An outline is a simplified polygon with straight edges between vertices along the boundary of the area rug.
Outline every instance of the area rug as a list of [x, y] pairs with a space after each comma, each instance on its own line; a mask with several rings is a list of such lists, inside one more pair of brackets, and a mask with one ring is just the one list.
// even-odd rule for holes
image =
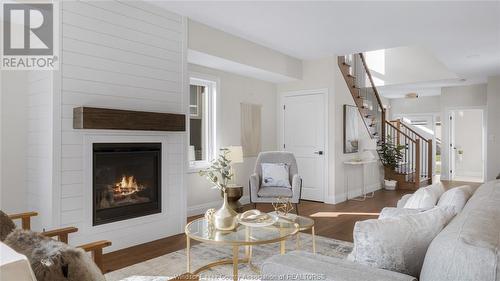
[[[164, 281], [186, 272], [186, 250], [181, 250], [165, 255], [106, 274], [106, 281]], [[232, 248], [205, 244], [197, 244], [191, 248], [191, 268], [196, 269], [211, 262], [222, 259], [232, 257]], [[316, 236], [316, 249], [318, 254], [334, 257], [344, 258], [352, 251], [352, 243], [318, 236]], [[254, 246], [253, 251], [252, 263], [258, 267], [262, 264], [265, 259], [274, 255], [279, 254], [279, 243]], [[200, 280], [232, 280], [232, 265], [222, 265], [200, 273]], [[247, 264], [240, 264], [239, 269], [240, 280], [260, 280], [259, 275], [253, 271]], [[312, 251], [312, 235], [301, 233], [300, 238], [301, 250], [306, 251]], [[286, 242], [287, 251], [291, 251], [296, 250], [296, 240], [293, 238]], [[241, 247], [240, 254], [242, 258], [245, 250]]]

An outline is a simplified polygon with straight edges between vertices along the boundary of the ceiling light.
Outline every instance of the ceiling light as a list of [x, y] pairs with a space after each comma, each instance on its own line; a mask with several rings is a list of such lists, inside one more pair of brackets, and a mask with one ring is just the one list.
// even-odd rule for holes
[[472, 54], [465, 57], [468, 59], [476, 59], [480, 57], [480, 55], [478, 54]]
[[404, 96], [408, 99], [414, 99], [418, 98], [418, 94], [414, 92], [409, 92], [411, 93], [408, 93]]

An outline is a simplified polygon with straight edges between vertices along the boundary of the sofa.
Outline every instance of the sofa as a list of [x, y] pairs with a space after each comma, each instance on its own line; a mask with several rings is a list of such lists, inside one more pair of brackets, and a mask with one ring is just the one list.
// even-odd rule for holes
[[421, 271], [418, 277], [374, 267], [347, 260], [340, 259], [298, 251], [271, 257], [264, 262], [261, 269], [264, 280], [275, 280], [289, 277], [310, 279], [312, 275], [323, 280], [347, 281], [372, 280], [403, 280], [440, 281], [456, 281], [460, 280], [469, 281], [500, 281], [500, 262], [500, 179], [486, 183], [479, 187], [468, 201], [462, 211], [457, 214], [432, 240], [426, 251]]

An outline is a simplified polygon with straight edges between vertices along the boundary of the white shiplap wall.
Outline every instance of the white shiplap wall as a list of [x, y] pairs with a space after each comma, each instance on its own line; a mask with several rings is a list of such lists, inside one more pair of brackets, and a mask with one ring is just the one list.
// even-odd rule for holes
[[27, 208], [38, 212], [39, 216], [33, 220], [32, 225], [33, 229], [39, 230], [43, 227], [50, 227], [54, 225], [53, 216], [53, 184], [52, 180], [53, 172], [53, 84], [53, 73], [46, 71], [30, 71], [27, 76], [28, 102], [28, 128], [26, 160], [27, 164]]
[[[181, 232], [185, 219], [185, 197], [183, 187], [186, 139], [186, 133], [116, 132], [97, 130], [73, 130], [72, 125], [72, 111], [74, 107], [89, 106], [159, 112], [186, 113], [185, 82], [185, 22], [182, 17], [143, 2], [101, 1], [62, 1], [61, 56], [61, 121], [60, 226], [77, 225], [80, 229], [80, 234], [72, 237], [74, 243], [102, 239], [112, 240], [115, 249], [149, 241]], [[91, 227], [91, 218], [86, 211], [87, 196], [91, 191], [91, 187], [84, 178], [86, 174], [85, 160], [86, 154], [85, 139], [91, 136], [117, 135], [134, 137], [161, 136], [168, 141], [167, 155], [168, 183], [167, 190], [163, 190], [168, 196], [167, 202], [163, 202], [164, 210], [161, 216], [155, 216], [141, 220], [134, 219], [129, 223], [118, 223], [97, 227]]]

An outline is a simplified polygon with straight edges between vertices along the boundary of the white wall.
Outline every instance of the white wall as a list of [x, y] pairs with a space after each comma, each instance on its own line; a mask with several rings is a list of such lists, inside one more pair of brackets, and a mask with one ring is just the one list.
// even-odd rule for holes
[[441, 96], [430, 96], [428, 97], [420, 97], [416, 99], [408, 99], [404, 98], [390, 99], [390, 119], [393, 120], [397, 115], [410, 114], [436, 114], [440, 113], [441, 109]]
[[27, 210], [26, 198], [27, 174], [26, 165], [28, 118], [27, 71], [1, 71], [1, 89], [0, 102], [1, 106], [0, 111], [1, 144], [0, 203], [0, 209], [8, 213], [23, 212]]
[[449, 128], [450, 124], [449, 119], [449, 110], [454, 109], [481, 108], [486, 106], [487, 102], [487, 85], [483, 84], [477, 85], [442, 88], [441, 101], [442, 138], [442, 155], [441, 159], [442, 163], [442, 170], [441, 179], [449, 179], [449, 173], [450, 169], [449, 164], [449, 152], [448, 148], [450, 143], [449, 138]]
[[457, 158], [455, 164], [455, 170], [454, 174], [457, 176], [474, 177], [483, 177], [483, 170], [484, 166], [483, 157], [483, 138], [481, 137], [483, 133], [483, 112], [480, 110], [458, 110], [454, 116], [455, 127], [455, 147], [464, 151], [462, 158], [463, 159]]
[[493, 180], [499, 175], [500, 171], [500, 123], [499, 125], [500, 117], [500, 76], [488, 77], [487, 94], [487, 122], [488, 126], [487, 147], [487, 180]]
[[[328, 146], [329, 150], [326, 155], [328, 163], [328, 173], [329, 177], [328, 186], [328, 197], [324, 200], [329, 203], [337, 203], [345, 200], [345, 174], [343, 162], [356, 156], [354, 154], [343, 154], [343, 104], [355, 105], [353, 99], [337, 65], [337, 58], [334, 56], [328, 58], [317, 60], [303, 61], [303, 79], [296, 81], [277, 85], [277, 89], [278, 93], [303, 90], [328, 89], [329, 95], [329, 108], [328, 117], [329, 123]], [[367, 177], [372, 190], [380, 187], [378, 169], [374, 169]], [[350, 184], [351, 188], [350, 194], [359, 194], [361, 191], [361, 183], [357, 177], [357, 182]], [[364, 137], [369, 137], [365, 129], [360, 131], [365, 133]]]
[[[220, 92], [217, 97], [219, 104], [217, 116], [220, 120], [218, 122], [217, 135], [218, 147], [222, 147], [232, 145], [241, 145], [241, 126], [240, 103], [246, 103], [258, 104], [262, 105], [261, 113], [262, 123], [262, 151], [277, 150], [276, 143], [277, 143], [276, 134], [276, 86], [272, 83], [262, 81], [193, 64], [189, 64], [188, 68], [190, 72], [199, 73], [217, 77], [220, 82]], [[221, 200], [220, 192], [209, 187], [213, 186], [204, 178], [199, 176], [195, 170], [188, 174], [187, 183], [187, 195], [188, 215], [199, 214], [205, 212], [207, 208], [219, 207]], [[244, 186], [244, 197], [240, 202], [248, 202], [248, 180], [250, 175], [253, 171], [255, 162], [255, 157], [248, 157], [244, 159], [244, 163], [235, 165], [236, 178], [235, 182]]]
[[411, 46], [412, 47], [400, 47], [373, 51], [365, 53], [367, 64], [371, 71], [376, 86], [414, 83], [421, 82], [425, 82], [437, 80], [456, 79], [457, 75], [451, 71], [430, 52], [424, 48]]

